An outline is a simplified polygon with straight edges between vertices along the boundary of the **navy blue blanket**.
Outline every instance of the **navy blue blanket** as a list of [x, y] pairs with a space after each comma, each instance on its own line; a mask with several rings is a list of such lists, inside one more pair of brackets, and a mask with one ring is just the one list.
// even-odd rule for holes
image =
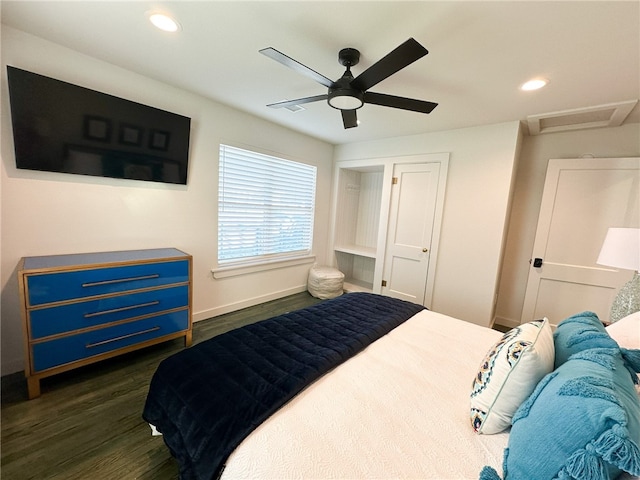
[[255, 428], [308, 385], [408, 319], [425, 307], [389, 297], [364, 293], [351, 293], [315, 305], [230, 331], [175, 354], [162, 362], [153, 376], [143, 413], [144, 420], [156, 426], [174, 457], [178, 460], [182, 480], [210, 480], [220, 475], [227, 457]]

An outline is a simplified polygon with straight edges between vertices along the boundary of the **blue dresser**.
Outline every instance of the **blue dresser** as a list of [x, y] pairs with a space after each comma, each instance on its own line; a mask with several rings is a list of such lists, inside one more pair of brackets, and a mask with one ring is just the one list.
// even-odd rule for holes
[[40, 380], [45, 377], [171, 339], [184, 337], [186, 347], [192, 344], [192, 257], [175, 248], [31, 257], [21, 259], [18, 270], [19, 285], [24, 331], [26, 373], [29, 398], [40, 396]]

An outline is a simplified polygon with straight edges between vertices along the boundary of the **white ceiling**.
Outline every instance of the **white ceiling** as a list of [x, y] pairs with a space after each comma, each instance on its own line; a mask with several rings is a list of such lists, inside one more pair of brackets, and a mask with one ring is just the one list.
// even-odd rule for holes
[[[1, 1], [3, 23], [158, 80], [186, 89], [299, 131], [336, 144], [518, 120], [525, 121], [527, 116], [630, 100], [640, 99], [640, 1], [519, 1], [515, 2], [455, 1], [436, 2], [304, 1], [123, 1], [111, 2]], [[375, 86], [372, 91], [438, 102], [439, 106], [429, 115], [366, 104], [358, 112], [361, 126], [344, 131], [340, 113], [323, 102], [307, 104], [302, 112], [266, 108], [268, 103], [326, 93], [326, 88], [258, 53], [259, 49], [271, 46], [332, 79], [338, 79], [345, 69], [336, 61], [339, 49], [350, 46], [361, 51], [361, 62], [352, 69], [355, 76], [410, 37], [414, 37], [430, 51], [428, 55]], [[171, 13], [181, 24], [183, 30], [174, 34], [159, 31], [148, 23], [144, 13], [152, 9]], [[550, 79], [548, 87], [536, 92], [521, 92], [518, 85], [537, 75]], [[625, 123], [640, 122], [640, 107], [636, 106]]]

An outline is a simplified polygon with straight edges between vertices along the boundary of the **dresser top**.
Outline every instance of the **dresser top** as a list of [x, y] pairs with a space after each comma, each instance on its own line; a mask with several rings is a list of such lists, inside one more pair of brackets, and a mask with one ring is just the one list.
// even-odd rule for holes
[[184, 252], [174, 248], [160, 248], [158, 249], [150, 249], [108, 252], [88, 253], [42, 256], [24, 257], [24, 270], [57, 268], [64, 267], [95, 264], [143, 261], [160, 259], [183, 258], [189, 256]]

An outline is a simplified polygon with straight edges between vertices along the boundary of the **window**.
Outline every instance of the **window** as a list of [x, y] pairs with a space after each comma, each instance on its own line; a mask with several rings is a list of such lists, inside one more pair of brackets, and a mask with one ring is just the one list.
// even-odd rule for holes
[[310, 254], [312, 243], [316, 178], [316, 167], [221, 144], [219, 168], [218, 247], [218, 264], [223, 265], [256, 262], [275, 259], [283, 259]]

